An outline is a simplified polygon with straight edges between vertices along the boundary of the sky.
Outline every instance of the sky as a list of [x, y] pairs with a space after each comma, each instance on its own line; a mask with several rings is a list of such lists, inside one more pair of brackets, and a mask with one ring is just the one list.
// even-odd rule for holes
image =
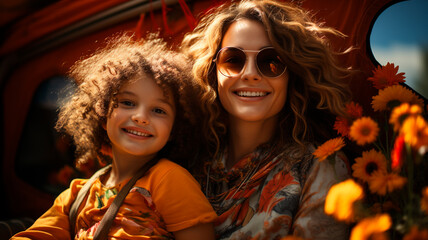
[[396, 3], [383, 11], [379, 16], [374, 23], [370, 38], [370, 45], [376, 59], [380, 64], [384, 65], [389, 62], [399, 66], [399, 72], [405, 72], [406, 79], [406, 83], [411, 87], [423, 95], [428, 99], [428, 79], [423, 74], [423, 66], [427, 66], [427, 63], [423, 63], [422, 47], [424, 47], [428, 52], [428, 0], [407, 0]]

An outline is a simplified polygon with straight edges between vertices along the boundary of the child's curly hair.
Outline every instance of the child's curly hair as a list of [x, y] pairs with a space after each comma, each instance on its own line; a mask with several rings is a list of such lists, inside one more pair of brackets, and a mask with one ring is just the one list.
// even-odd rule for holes
[[78, 167], [91, 159], [97, 159], [103, 164], [110, 162], [110, 157], [105, 154], [104, 148], [110, 148], [110, 142], [106, 131], [103, 127], [115, 104], [115, 95], [124, 84], [137, 77], [148, 76], [154, 79], [157, 85], [161, 87], [165, 94], [172, 94], [176, 108], [176, 115], [170, 142], [158, 153], [158, 157], [166, 157], [178, 162], [186, 167], [192, 164], [190, 160], [196, 158], [195, 151], [202, 142], [202, 138], [198, 137], [201, 129], [196, 119], [201, 112], [201, 107], [197, 98], [201, 92], [191, 77], [191, 65], [186, 57], [167, 48], [165, 43], [155, 35], [149, 35], [146, 41], [136, 41], [130, 36], [122, 35], [111, 39], [107, 46], [86, 59], [76, 62], [70, 70], [70, 76], [79, 84], [77, 89], [70, 100], [59, 109], [59, 116], [55, 128], [68, 134], [75, 140]]

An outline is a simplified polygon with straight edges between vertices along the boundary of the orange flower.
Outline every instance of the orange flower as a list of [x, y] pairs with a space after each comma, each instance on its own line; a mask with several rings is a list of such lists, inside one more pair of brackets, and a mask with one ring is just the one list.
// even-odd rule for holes
[[404, 121], [400, 132], [404, 137], [404, 141], [417, 149], [418, 149], [423, 146], [427, 146], [428, 144], [428, 125], [427, 123], [422, 116], [411, 116], [413, 117], [409, 117]]
[[401, 135], [395, 139], [395, 141], [394, 146], [392, 151], [391, 152], [391, 169], [395, 171], [400, 169], [403, 163], [405, 142], [404, 141], [404, 137]]
[[410, 231], [409, 233], [404, 236], [403, 240], [415, 240], [428, 239], [428, 230], [424, 229], [423, 230], [419, 230], [417, 226], [413, 226]]
[[428, 187], [425, 187], [422, 191], [421, 208], [427, 215], [428, 213]]
[[336, 117], [336, 120], [333, 127], [341, 136], [345, 137], [349, 137], [349, 130], [350, 126], [349, 122], [346, 118], [340, 117]]
[[394, 108], [394, 107], [406, 102], [412, 104], [416, 104], [423, 107], [423, 100], [417, 96], [410, 90], [400, 85], [393, 85], [379, 91], [378, 95], [372, 97], [372, 106], [375, 111], [383, 111]]
[[381, 153], [373, 149], [372, 150], [363, 152], [361, 157], [355, 159], [355, 163], [352, 166], [353, 171], [352, 176], [360, 179], [364, 181], [364, 182], [368, 182], [372, 176], [375, 172], [379, 171], [385, 174], [387, 171], [387, 164], [385, 156]]
[[379, 129], [378, 124], [373, 120], [369, 117], [363, 117], [356, 120], [355, 120], [350, 129], [350, 133], [349, 134], [352, 140], [357, 141], [355, 142], [359, 145], [363, 145], [367, 143], [371, 143], [375, 141], [378, 135]]
[[351, 101], [347, 104], [346, 105], [346, 112], [348, 116], [346, 117], [336, 117], [336, 120], [334, 124], [334, 128], [338, 133], [344, 137], [348, 137], [349, 139], [349, 131], [350, 125], [353, 121], [354, 120], [359, 118], [362, 117], [362, 112], [363, 110], [361, 106], [357, 103]]
[[377, 89], [383, 89], [386, 87], [394, 85], [405, 82], [404, 72], [398, 73], [399, 66], [395, 67], [393, 66], [395, 65], [388, 62], [385, 66], [379, 66], [374, 70], [373, 71], [373, 77], [369, 77], [368, 80], [373, 82], [374, 87]]
[[376, 193], [380, 195], [385, 195], [387, 191], [388, 192], [392, 192], [396, 189], [403, 187], [407, 180], [403, 177], [397, 174], [393, 173], [388, 173], [386, 174], [379, 171], [376, 172], [372, 174], [372, 178], [369, 179], [369, 186], [370, 190], [372, 193]]
[[394, 125], [394, 131], [399, 131], [401, 125], [406, 118], [410, 116], [414, 116], [418, 115], [422, 113], [422, 108], [418, 105], [411, 105], [407, 103], [404, 103], [399, 106], [393, 109], [393, 110], [391, 114], [389, 122]]
[[[350, 240], [365, 240], [372, 239], [373, 235], [377, 235], [376, 239], [383, 238], [381, 239], [386, 239], [386, 237], [382, 236], [384, 233], [386, 231], [391, 227], [392, 223], [392, 221], [389, 215], [385, 214], [381, 214], [373, 217], [364, 219], [360, 222], [353, 228], [351, 233]], [[382, 237], [378, 236], [380, 234]]]
[[349, 102], [351, 103], [346, 104], [346, 111], [349, 116], [353, 119], [356, 119], [362, 117], [362, 113], [363, 109], [359, 104], [354, 102]]
[[349, 139], [349, 128], [352, 122], [356, 119], [362, 117], [363, 113], [363, 109], [358, 103], [352, 102], [350, 102], [346, 104], [346, 111], [347, 117], [336, 117], [336, 120], [333, 127], [342, 137], [348, 137]]
[[344, 221], [352, 221], [354, 216], [354, 212], [353, 207], [354, 202], [363, 198], [363, 191], [362, 187], [353, 180], [349, 179], [339, 183], [332, 186], [329, 191], [326, 198], [325, 203], [324, 209], [325, 213], [329, 215], [333, 215], [337, 220]]
[[341, 149], [345, 144], [343, 138], [339, 137], [337, 138], [331, 139], [327, 141], [320, 146], [315, 150], [313, 154], [319, 161], [323, 161], [329, 156]]

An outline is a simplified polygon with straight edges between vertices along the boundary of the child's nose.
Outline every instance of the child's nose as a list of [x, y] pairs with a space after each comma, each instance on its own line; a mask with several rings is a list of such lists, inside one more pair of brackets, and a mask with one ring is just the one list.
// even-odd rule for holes
[[139, 112], [138, 112], [132, 115], [131, 119], [133, 119], [131, 120], [138, 124], [147, 125], [149, 124], [149, 119], [145, 113], [141, 111]]

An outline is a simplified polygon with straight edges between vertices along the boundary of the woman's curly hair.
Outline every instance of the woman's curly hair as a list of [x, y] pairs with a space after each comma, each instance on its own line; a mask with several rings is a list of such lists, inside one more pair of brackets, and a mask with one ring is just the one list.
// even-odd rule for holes
[[[335, 58], [338, 54], [331, 49], [325, 35], [330, 34], [341, 37], [346, 37], [336, 30], [318, 24], [313, 21], [310, 14], [292, 3], [270, 0], [241, 0], [224, 4], [217, 8], [213, 8], [200, 19], [199, 23], [193, 31], [185, 35], [180, 49], [194, 59], [193, 74], [196, 80], [204, 89], [203, 103], [207, 105], [206, 112], [209, 116], [206, 121], [208, 126], [207, 134], [217, 147], [215, 152], [226, 145], [222, 140], [227, 140], [227, 120], [226, 113], [217, 97], [217, 80], [214, 59], [220, 48], [223, 37], [231, 24], [240, 19], [247, 19], [257, 21], [265, 27], [269, 39], [287, 66], [289, 77], [287, 100], [284, 108], [280, 113], [279, 129], [276, 136], [280, 143], [297, 143], [303, 153], [305, 142], [323, 141], [330, 133], [325, 132], [325, 123], [331, 124], [335, 116], [344, 115], [344, 104], [349, 101], [350, 93], [346, 80], [350, 75], [350, 69], [339, 66]], [[218, 139], [222, 139], [221, 144]]]
[[178, 162], [186, 167], [190, 165], [190, 159], [195, 159], [195, 150], [203, 143], [199, 133], [201, 130], [197, 118], [201, 113], [198, 96], [201, 92], [191, 76], [191, 63], [181, 54], [166, 48], [166, 43], [155, 35], [149, 35], [147, 40], [141, 41], [133, 40], [133, 37], [123, 34], [110, 40], [105, 48], [99, 50], [89, 58], [76, 62], [70, 70], [70, 75], [78, 84], [78, 88], [67, 103], [60, 107], [58, 120], [55, 128], [70, 135], [73, 139], [76, 146], [78, 165], [92, 159], [98, 159], [104, 164], [112, 161], [103, 150], [111, 147], [106, 131], [104, 127], [107, 119], [115, 106], [115, 96], [121, 87], [132, 79], [148, 76], [154, 79], [157, 85], [161, 87], [165, 94], [172, 94], [176, 108], [176, 115], [170, 140], [164, 148], [158, 153], [158, 157], [166, 157]]

